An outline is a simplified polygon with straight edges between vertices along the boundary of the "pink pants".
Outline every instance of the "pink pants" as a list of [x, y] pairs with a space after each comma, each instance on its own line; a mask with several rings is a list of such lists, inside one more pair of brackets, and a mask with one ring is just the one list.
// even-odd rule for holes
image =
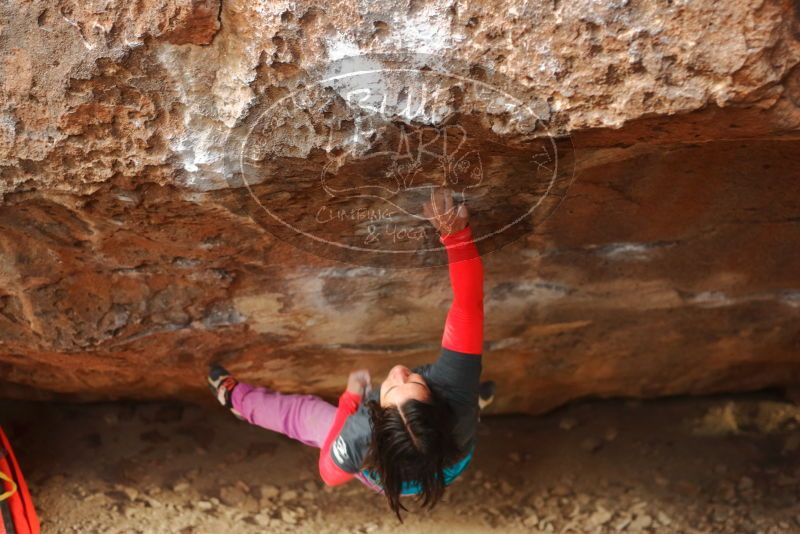
[[[250, 423], [282, 434], [315, 448], [321, 448], [333, 423], [337, 407], [314, 395], [302, 395], [282, 394], [263, 387], [257, 387], [241, 382], [233, 390], [231, 398], [234, 409]], [[377, 492], [382, 492], [381, 488], [364, 477], [360, 472], [354, 476], [371, 489]]]

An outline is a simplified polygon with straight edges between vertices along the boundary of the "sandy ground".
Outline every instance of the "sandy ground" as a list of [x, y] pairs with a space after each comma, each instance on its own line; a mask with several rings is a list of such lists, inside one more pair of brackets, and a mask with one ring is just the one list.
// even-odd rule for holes
[[316, 471], [316, 450], [235, 419], [219, 406], [189, 406], [159, 403], [70, 405], [0, 401], [0, 420], [10, 434], [29, 481], [45, 533], [127, 533], [386, 532], [665, 532], [786, 533], [800, 530], [800, 408], [766, 393], [744, 396], [647, 401], [593, 401], [571, 405], [542, 417], [483, 417], [474, 465], [449, 489], [446, 500], [432, 511], [408, 513], [402, 526], [389, 512], [384, 500], [356, 482], [332, 489], [323, 487]]

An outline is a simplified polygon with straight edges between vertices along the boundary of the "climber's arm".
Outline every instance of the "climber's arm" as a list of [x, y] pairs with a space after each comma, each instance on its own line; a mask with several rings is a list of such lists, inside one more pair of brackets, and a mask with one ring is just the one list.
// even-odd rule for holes
[[425, 370], [423, 375], [430, 385], [436, 387], [455, 414], [454, 436], [459, 446], [465, 451], [474, 437], [477, 427], [479, 404], [480, 378], [482, 371], [482, 354], [484, 314], [483, 307], [483, 266], [471, 233], [471, 229], [469, 225], [453, 233], [441, 235], [440, 239], [447, 249], [450, 276], [453, 293], [453, 301], [448, 313], [442, 338], [442, 347], [440, 357]]
[[450, 278], [453, 294], [453, 301], [447, 316], [442, 341], [442, 347], [457, 352], [475, 355], [483, 354], [483, 326], [484, 322], [483, 291], [484, 274], [482, 261], [472, 235], [471, 228], [468, 224], [457, 232], [440, 236], [440, 242], [445, 245], [448, 257]]
[[453, 295], [453, 300], [446, 319], [440, 356], [432, 365], [426, 366], [422, 372], [428, 384], [435, 386], [455, 413], [454, 436], [460, 448], [466, 450], [474, 436], [478, 417], [480, 378], [482, 367], [483, 326], [484, 320], [483, 297], [483, 265], [468, 222], [469, 214], [466, 205], [453, 206], [452, 191], [445, 189], [434, 189], [431, 195], [431, 201], [424, 205], [423, 212], [440, 233], [440, 242], [445, 246], [448, 258], [449, 272]]

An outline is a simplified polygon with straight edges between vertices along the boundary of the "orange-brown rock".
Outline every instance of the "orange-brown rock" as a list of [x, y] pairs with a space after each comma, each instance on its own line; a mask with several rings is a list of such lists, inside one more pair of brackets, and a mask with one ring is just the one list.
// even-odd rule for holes
[[[404, 138], [407, 126], [441, 133], [445, 118], [459, 128], [466, 170], [481, 168], [484, 183], [461, 182], [477, 229], [486, 235], [541, 196], [543, 207], [509, 230], [481, 242], [486, 268], [486, 375], [499, 383], [498, 410], [540, 412], [584, 396], [651, 396], [796, 386], [800, 378], [800, 15], [791, 1], [736, 1], [719, 4], [649, 1], [584, 2], [335, 3], [147, 0], [135, 3], [29, 2], [0, 8], [0, 259], [0, 396], [100, 399], [169, 397], [203, 399], [206, 363], [220, 360], [245, 380], [334, 397], [354, 366], [367, 366], [377, 376], [395, 363], [418, 364], [435, 358], [450, 294], [442, 250], [420, 255], [414, 269], [386, 255], [338, 253], [277, 225], [252, 205], [251, 198], [271, 198], [284, 221], [308, 230], [320, 175], [332, 185], [373, 185], [387, 168], [374, 149]], [[536, 127], [516, 123], [503, 106], [453, 87], [442, 106], [407, 119], [390, 109], [358, 158], [346, 143], [368, 109], [335, 83], [313, 86], [320, 73], [358, 54], [379, 70], [395, 66], [397, 49], [427, 60], [423, 73], [440, 69], [510, 93], [537, 117]], [[525, 181], [542, 144], [560, 148], [557, 188], [539, 191]], [[246, 187], [231, 161], [230, 147], [247, 133], [246, 153], [258, 179]], [[332, 220], [317, 235], [335, 236], [351, 230], [357, 239], [370, 221]], [[437, 167], [424, 164], [414, 171], [420, 184], [438, 180]], [[249, 131], [264, 110], [271, 111], [269, 128]], [[400, 86], [383, 73], [387, 93]], [[409, 167], [391, 167], [407, 179]]]

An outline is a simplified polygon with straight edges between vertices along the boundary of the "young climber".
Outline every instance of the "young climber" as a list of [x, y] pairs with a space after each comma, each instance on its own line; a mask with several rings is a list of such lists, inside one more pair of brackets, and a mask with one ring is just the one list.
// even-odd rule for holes
[[416, 495], [423, 507], [433, 508], [442, 496], [446, 486], [462, 473], [472, 459], [480, 407], [492, 400], [493, 383], [480, 384], [483, 332], [483, 265], [473, 238], [466, 205], [453, 206], [452, 190], [436, 187], [423, 207], [424, 214], [439, 232], [439, 240], [446, 247], [453, 300], [446, 319], [439, 356], [434, 363], [411, 369], [399, 364], [390, 370], [378, 389], [371, 390], [368, 370], [353, 371], [336, 407], [313, 395], [289, 395], [239, 382], [220, 366], [212, 366], [208, 377], [209, 385], [219, 401], [241, 419], [288, 436], [308, 445], [320, 448], [319, 469], [323, 481], [329, 485], [338, 485], [355, 478], [372, 489], [385, 495], [391, 508], [402, 522], [400, 510], [407, 510], [400, 501], [401, 495]]

